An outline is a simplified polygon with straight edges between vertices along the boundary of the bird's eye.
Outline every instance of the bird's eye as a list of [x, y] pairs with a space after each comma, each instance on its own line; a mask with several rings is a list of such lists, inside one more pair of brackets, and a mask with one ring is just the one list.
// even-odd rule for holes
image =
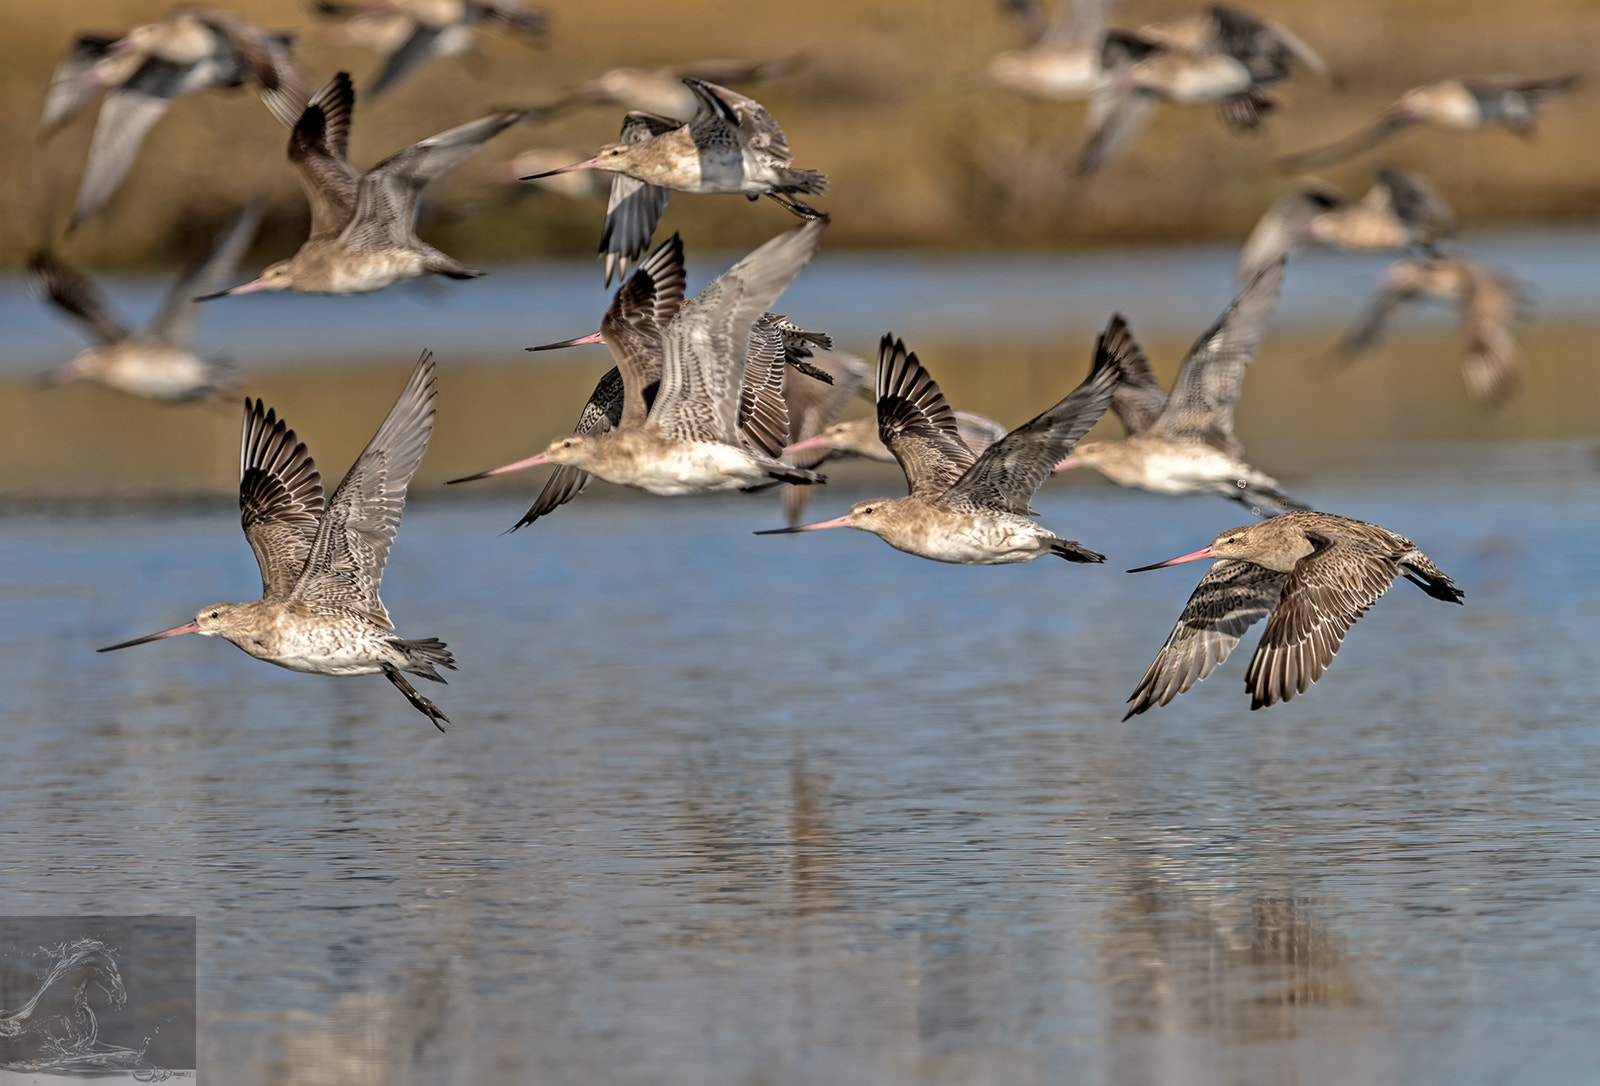
[[216, 618], [220, 617], [220, 611], [212, 611], [208, 617], [215, 619]]

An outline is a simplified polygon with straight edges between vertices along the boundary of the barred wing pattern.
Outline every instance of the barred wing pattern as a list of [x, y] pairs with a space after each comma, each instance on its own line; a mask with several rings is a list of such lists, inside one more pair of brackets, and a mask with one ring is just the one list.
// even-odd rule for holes
[[494, 136], [523, 118], [524, 110], [500, 111], [452, 128], [396, 152], [362, 175], [358, 182], [354, 211], [341, 236], [352, 250], [359, 251], [368, 246], [380, 251], [394, 244], [412, 245], [417, 207], [422, 190], [430, 182], [461, 162]]
[[988, 448], [941, 499], [952, 507], [986, 511], [995, 510], [1034, 516], [1029, 500], [1058, 463], [1101, 418], [1110, 405], [1121, 373], [1102, 342], [1088, 376], [1076, 389], [1054, 405]]
[[1287, 256], [1274, 260], [1245, 287], [1209, 330], [1203, 332], [1182, 363], [1166, 408], [1150, 429], [1151, 433], [1180, 441], [1203, 442], [1239, 458], [1244, 450], [1233, 434], [1233, 408], [1241, 393], [1245, 369], [1254, 359], [1280, 294]]
[[739, 446], [738, 415], [741, 388], [754, 324], [815, 255], [827, 219], [817, 219], [777, 236], [747, 256], [685, 304], [664, 332], [661, 386], [647, 422], [666, 436], [678, 440], [712, 440]]
[[351, 115], [354, 102], [354, 89], [348, 72], [339, 72], [325, 83], [313, 96], [292, 129], [288, 150], [289, 161], [295, 167], [307, 196], [311, 212], [310, 239], [336, 237], [350, 220], [355, 208], [358, 177], [348, 161]]
[[[619, 173], [613, 177], [599, 250], [605, 261], [605, 284], [609, 285], [614, 273], [619, 277], [626, 276], [629, 264], [645, 251], [663, 214], [671, 193], [670, 189], [651, 185]], [[678, 120], [641, 111], [631, 111], [624, 116], [618, 142], [627, 144], [638, 143], [683, 126]]]
[[320, 475], [305, 445], [270, 408], [246, 398], [241, 442], [240, 475], [241, 524], [261, 570], [263, 599], [275, 600], [285, 597], [301, 577], [324, 513], [324, 494]]
[[931, 499], [946, 493], [976, 461], [976, 456], [960, 437], [954, 413], [937, 384], [902, 341], [887, 334], [881, 339], [877, 375], [877, 415], [879, 436], [906, 474], [910, 496]]
[[1248, 628], [1271, 612], [1283, 595], [1288, 576], [1248, 561], [1225, 559], [1214, 563], [1192, 594], [1171, 634], [1128, 699], [1131, 705], [1123, 720], [1157, 706], [1163, 706], [1212, 673], [1228, 656]]
[[1156, 379], [1145, 355], [1121, 314], [1114, 314], [1097, 343], [1097, 352], [1103, 351], [1115, 361], [1121, 378], [1113, 395], [1111, 408], [1123, 424], [1128, 437], [1145, 432], [1165, 410], [1168, 400], [1167, 392]]
[[[623, 378], [618, 368], [614, 367], [601, 378], [584, 407], [574, 433], [596, 435], [608, 433], [617, 427], [623, 416], [624, 392]], [[591, 474], [573, 465], [558, 465], [548, 478], [534, 502], [512, 530], [528, 525], [577, 497], [588, 489], [594, 479]]]
[[1320, 540], [1322, 545], [1298, 562], [1283, 587], [1281, 601], [1268, 621], [1244, 679], [1252, 695], [1252, 709], [1257, 709], [1304, 694], [1330, 664], [1348, 630], [1387, 590], [1401, 571], [1398, 563], [1375, 553], [1371, 547], [1347, 539]]
[[393, 625], [378, 595], [382, 574], [403, 510], [406, 490], [431, 437], [436, 401], [435, 373], [431, 352], [424, 352], [389, 415], [333, 494], [293, 595], [320, 609], [357, 611], [390, 629]]

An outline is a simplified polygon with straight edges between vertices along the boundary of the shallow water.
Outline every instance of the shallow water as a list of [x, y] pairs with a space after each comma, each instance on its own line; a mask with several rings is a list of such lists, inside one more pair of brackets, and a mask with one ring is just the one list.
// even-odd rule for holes
[[[443, 637], [462, 661], [449, 686], [428, 689], [456, 724], [442, 737], [380, 678], [325, 680], [269, 668], [220, 643], [189, 636], [99, 657], [91, 649], [181, 621], [206, 602], [253, 596], [257, 574], [227, 505], [76, 515], [13, 515], [0, 522], [0, 645], [8, 712], [2, 907], [9, 914], [137, 912], [199, 915], [201, 1073], [223, 1083], [651, 1082], [686, 1083], [1591, 1083], [1600, 1060], [1600, 848], [1596, 844], [1600, 478], [1584, 448], [1450, 449], [1399, 474], [1310, 477], [1296, 491], [1315, 504], [1406, 532], [1468, 591], [1465, 608], [1445, 607], [1402, 582], [1357, 625], [1327, 676], [1304, 699], [1252, 714], [1241, 682], [1248, 648], [1173, 705], [1120, 724], [1122, 703], [1170, 628], [1199, 573], [1194, 566], [1128, 577], [1121, 570], [1192, 550], [1244, 517], [1229, 503], [1087, 488], [1041, 494], [1044, 522], [1111, 556], [1106, 566], [946, 567], [905, 556], [858, 532], [756, 539], [778, 516], [772, 499], [581, 501], [510, 537], [521, 496], [412, 506], [395, 549], [384, 594], [405, 635]], [[831, 516], [858, 494], [830, 493], [813, 506]]]
[[[1049, 255], [856, 253], [830, 251], [826, 245], [813, 264], [783, 296], [778, 307], [808, 327], [826, 329], [851, 351], [867, 352], [887, 329], [915, 341], [960, 339], [1039, 344], [1096, 333], [1119, 310], [1143, 333], [1178, 334], [1189, 341], [1212, 321], [1231, 299], [1234, 246], [1178, 246]], [[280, 293], [221, 299], [207, 303], [195, 342], [203, 354], [231, 360], [246, 370], [345, 359], [367, 361], [428, 346], [454, 355], [518, 360], [524, 347], [594, 332], [610, 298], [596, 261], [539, 261], [500, 269], [471, 282], [424, 279], [370, 295], [334, 298]], [[1600, 268], [1600, 231], [1575, 227], [1557, 232], [1479, 233], [1450, 246], [1499, 266], [1526, 289], [1540, 319], [1567, 323], [1594, 319]], [[1311, 250], [1294, 258], [1276, 324], [1340, 327], [1355, 320], [1394, 254], [1348, 254]], [[0, 277], [0, 326], [7, 330], [0, 372], [24, 374], [69, 357], [84, 346], [76, 326], [32, 297], [19, 279]], [[135, 327], [155, 311], [172, 278], [107, 278], [104, 287], [112, 309]], [[690, 291], [696, 291], [743, 254], [706, 252], [690, 246], [686, 253]], [[1440, 324], [1455, 319], [1446, 310], [1422, 310]]]

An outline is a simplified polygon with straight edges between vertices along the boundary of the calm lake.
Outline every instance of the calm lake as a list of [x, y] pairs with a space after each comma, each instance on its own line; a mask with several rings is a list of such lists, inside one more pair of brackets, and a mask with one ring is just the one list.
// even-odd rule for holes
[[[1541, 308], [1521, 334], [1529, 375], [1521, 395], [1495, 414], [1466, 402], [1449, 315], [1411, 320], [1382, 354], [1334, 376], [1309, 364], [1360, 306], [1383, 262], [1310, 257], [1291, 271], [1281, 319], [1247, 381], [1238, 428], [1253, 460], [1315, 506], [1405, 533], [1466, 590], [1465, 607], [1444, 606], [1401, 581], [1355, 627], [1326, 677], [1303, 698], [1253, 714], [1241, 680], [1257, 631], [1213, 677], [1168, 706], [1121, 724], [1124, 704], [1203, 570], [1120, 571], [1194, 550], [1249, 515], [1221, 498], [1166, 499], [1074, 478], [1048, 482], [1035, 502], [1048, 526], [1110, 556], [1105, 566], [950, 567], [910, 558], [857, 531], [754, 538], [782, 522], [774, 495], [661, 501], [597, 489], [533, 527], [505, 536], [542, 480], [536, 472], [477, 490], [439, 483], [534, 451], [571, 422], [608, 359], [602, 349], [535, 361], [521, 346], [593, 331], [605, 302], [597, 266], [512, 273], [442, 290], [359, 299], [227, 298], [202, 324], [201, 344], [239, 359], [245, 386], [288, 417], [334, 482], [374, 430], [423, 345], [441, 355], [439, 430], [416, 483], [383, 588], [402, 635], [448, 641], [461, 667], [428, 693], [455, 722], [442, 736], [379, 677], [331, 680], [266, 667], [221, 642], [190, 636], [97, 656], [93, 649], [185, 621], [206, 603], [255, 598], [260, 581], [236, 514], [238, 403], [167, 409], [86, 387], [34, 392], [25, 377], [78, 346], [14, 281], [0, 290], [8, 343], [0, 390], [0, 676], [7, 712], [0, 911], [10, 915], [155, 914], [198, 917], [199, 1057], [204, 1082], [309, 1086], [463, 1083], [890, 1084], [1593, 1084], [1600, 1062], [1600, 496], [1594, 384], [1596, 235], [1486, 240], [1476, 249], [1534, 285]], [[864, 356], [890, 328], [910, 338], [956, 404], [1017, 424], [1073, 387], [1112, 308], [1129, 313], [1164, 377], [1227, 300], [1230, 253], [1200, 250], [1046, 261], [823, 257], [778, 307]], [[904, 485], [891, 470], [841, 471], [811, 502], [818, 520]], [[155, 304], [157, 285], [113, 282], [112, 301], [132, 316]]]

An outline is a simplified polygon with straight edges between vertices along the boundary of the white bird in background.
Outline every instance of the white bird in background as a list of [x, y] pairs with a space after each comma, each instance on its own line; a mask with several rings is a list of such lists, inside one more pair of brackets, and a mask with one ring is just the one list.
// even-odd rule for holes
[[201, 308], [194, 296], [210, 291], [231, 275], [253, 238], [260, 220], [260, 207], [251, 204], [215, 240], [209, 250], [174, 281], [159, 311], [143, 332], [132, 333], [112, 316], [91, 280], [44, 251], [35, 254], [28, 265], [29, 278], [34, 287], [55, 306], [76, 319], [97, 342], [43, 376], [50, 386], [84, 378], [136, 396], [175, 402], [207, 397], [232, 388], [232, 375], [225, 364], [200, 358], [190, 347]]

